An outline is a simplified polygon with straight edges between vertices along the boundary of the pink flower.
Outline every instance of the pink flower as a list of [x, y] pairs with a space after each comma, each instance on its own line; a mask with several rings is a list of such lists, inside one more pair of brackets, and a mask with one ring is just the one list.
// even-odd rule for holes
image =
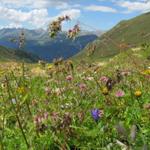
[[66, 78], [67, 81], [72, 81], [73, 79], [74, 78], [70, 75], [69, 74]]
[[59, 120], [59, 113], [57, 112], [52, 112], [51, 115], [52, 122], [53, 121], [55, 122]]
[[37, 126], [38, 125], [42, 122], [42, 120], [41, 116], [37, 115], [34, 117], [34, 122]]
[[82, 83], [78, 85], [80, 86], [79, 87], [81, 92], [86, 90], [86, 84]]
[[115, 95], [115, 96], [119, 98], [119, 97], [123, 97], [125, 95], [124, 91], [120, 90], [118, 90]]
[[43, 117], [46, 121], [48, 118], [48, 112], [46, 112], [43, 114]]
[[150, 75], [147, 75], [146, 78], [149, 79], [150, 79]]
[[100, 79], [100, 81], [106, 83], [108, 81], [108, 77], [104, 76], [103, 75]]

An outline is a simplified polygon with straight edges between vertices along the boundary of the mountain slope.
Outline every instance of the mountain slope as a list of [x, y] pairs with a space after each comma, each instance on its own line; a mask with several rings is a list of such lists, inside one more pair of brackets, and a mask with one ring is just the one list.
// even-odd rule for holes
[[[122, 21], [117, 25], [109, 31], [104, 34], [99, 38], [93, 42], [89, 44], [88, 45], [87, 47], [78, 54], [75, 57], [75, 58], [82, 59], [82, 58], [92, 60], [100, 59], [113, 56], [120, 52], [120, 50], [138, 46], [144, 43], [150, 43], [150, 27], [149, 29], [150, 23], [150, 13], [146, 13], [144, 14], [143, 14], [130, 20]], [[95, 47], [95, 49], [94, 54], [89, 57], [87, 55], [89, 50], [92, 45], [96, 46]]]
[[25, 52], [21, 50], [16, 50], [7, 48], [3, 46], [0, 46], [0, 61], [18, 61], [33, 62], [37, 62], [39, 58], [36, 56], [32, 54]]
[[[58, 35], [55, 39], [50, 39], [50, 38], [47, 31], [41, 29], [39, 30], [32, 30], [24, 29], [26, 40], [26, 44], [24, 49], [25, 51], [33, 53], [37, 55], [41, 58], [48, 61], [52, 61], [55, 58], [61, 57], [66, 58], [68, 58], [76, 54], [81, 50], [90, 42], [94, 41], [97, 37], [98, 36], [94, 33], [88, 32], [81, 33], [81, 35], [74, 40], [70, 40], [66, 37], [66, 33], [62, 33]], [[6, 46], [10, 48], [18, 48], [18, 44], [16, 43], [11, 42], [11, 40], [9, 39], [15, 38], [13, 39], [18, 39], [18, 37], [22, 29], [4, 29], [0, 30], [0, 45]]]

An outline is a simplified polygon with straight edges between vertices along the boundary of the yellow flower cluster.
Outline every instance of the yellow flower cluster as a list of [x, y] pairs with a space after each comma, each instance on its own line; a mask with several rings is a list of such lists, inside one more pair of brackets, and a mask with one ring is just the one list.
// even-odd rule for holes
[[143, 93], [139, 90], [138, 90], [134, 92], [134, 94], [136, 97], [140, 97], [142, 94]]
[[48, 70], [50, 70], [54, 67], [53, 66], [52, 64], [48, 64], [47, 67]]
[[105, 95], [108, 95], [109, 92], [107, 87], [106, 87], [102, 89], [102, 93]]
[[17, 90], [18, 93], [21, 94], [25, 94], [26, 93], [26, 89], [23, 87], [18, 87]]
[[141, 72], [143, 75], [150, 75], [150, 69], [147, 69]]

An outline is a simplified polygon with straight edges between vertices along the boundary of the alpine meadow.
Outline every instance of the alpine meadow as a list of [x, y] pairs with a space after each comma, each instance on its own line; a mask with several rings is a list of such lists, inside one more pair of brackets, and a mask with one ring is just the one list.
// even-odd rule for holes
[[0, 150], [150, 150], [150, 0], [88, 0], [84, 1], [80, 0], [36, 0], [13, 0], [0, 0], [0, 106]]

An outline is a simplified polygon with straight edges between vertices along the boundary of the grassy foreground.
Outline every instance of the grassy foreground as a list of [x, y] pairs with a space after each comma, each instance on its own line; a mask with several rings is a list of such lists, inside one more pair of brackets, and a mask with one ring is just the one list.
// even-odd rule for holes
[[73, 150], [77, 149], [86, 150], [110, 150], [125, 150], [129, 149], [133, 150], [150, 149], [150, 67], [150, 62], [149, 57], [150, 53], [150, 49], [144, 49], [138, 48], [123, 52], [106, 62], [101, 63], [89, 64], [81, 61], [80, 65], [75, 65], [70, 61], [59, 61], [52, 64], [35, 64], [3, 63], [0, 64], [0, 122], [1, 150], [24, 150], [28, 149], [37, 150]]

